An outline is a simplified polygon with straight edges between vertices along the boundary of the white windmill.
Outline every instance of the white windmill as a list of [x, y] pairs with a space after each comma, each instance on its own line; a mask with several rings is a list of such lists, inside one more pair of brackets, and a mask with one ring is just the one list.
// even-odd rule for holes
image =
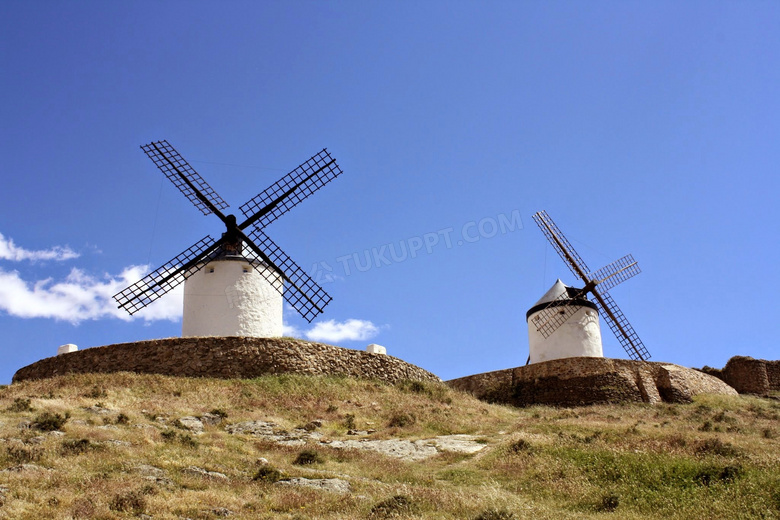
[[535, 221], [559, 255], [569, 267], [573, 274], [586, 283], [582, 289], [567, 288], [560, 280], [528, 311], [529, 341], [530, 353], [529, 362], [536, 362], [567, 357], [587, 356], [602, 357], [601, 337], [598, 321], [599, 313], [606, 322], [631, 359], [638, 360], [648, 360], [650, 355], [631, 325], [608, 293], [609, 289], [641, 272], [632, 256], [628, 255], [592, 273], [566, 238], [544, 210], [532, 215]]
[[239, 336], [270, 337], [282, 335], [282, 297], [310, 323], [322, 311], [332, 298], [264, 233], [264, 228], [343, 172], [325, 149], [312, 157], [264, 191], [240, 207], [246, 219], [239, 225], [234, 215], [225, 215], [220, 211], [229, 206], [166, 141], [158, 141], [141, 147], [163, 173], [204, 215], [215, 214], [227, 228], [218, 241], [207, 236], [164, 265], [114, 296], [120, 307], [133, 314], [185, 281], [182, 336]]

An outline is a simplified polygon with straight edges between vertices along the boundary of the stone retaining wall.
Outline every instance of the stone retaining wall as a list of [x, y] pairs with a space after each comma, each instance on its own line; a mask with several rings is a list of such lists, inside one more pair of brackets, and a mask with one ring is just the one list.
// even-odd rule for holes
[[18, 370], [13, 378], [14, 382], [30, 379], [38, 379], [71, 373], [106, 373], [123, 371], [191, 377], [250, 378], [268, 374], [292, 373], [318, 375], [339, 375], [382, 380], [393, 383], [403, 380], [440, 381], [437, 376], [420, 368], [388, 355], [375, 354], [323, 344], [285, 338], [207, 337], [194, 338], [189, 337], [154, 340], [90, 348], [41, 360]]
[[705, 373], [717, 377], [736, 389], [740, 393], [768, 396], [770, 392], [780, 392], [780, 361], [771, 361], [742, 356], [733, 356], [722, 370], [704, 366], [701, 370]]
[[737, 395], [736, 391], [717, 378], [691, 369], [671, 364], [591, 357], [579, 357], [553, 360], [510, 369], [464, 377], [446, 382], [451, 387], [471, 393], [481, 399], [520, 406], [539, 404], [571, 406], [621, 402], [689, 402], [693, 396], [703, 393]]

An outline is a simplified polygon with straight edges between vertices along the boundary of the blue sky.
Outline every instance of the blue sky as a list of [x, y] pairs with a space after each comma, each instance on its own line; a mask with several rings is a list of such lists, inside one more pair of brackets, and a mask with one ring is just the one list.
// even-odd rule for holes
[[[334, 300], [311, 326], [290, 311], [285, 322], [297, 334], [360, 350], [371, 342], [446, 379], [524, 364], [529, 350], [524, 312], [556, 281], [576, 282], [531, 220], [532, 213], [546, 209], [593, 270], [632, 252], [644, 272], [610, 291], [656, 360], [691, 366], [722, 366], [733, 354], [778, 359], [778, 209], [780, 150], [780, 4], [776, 2], [177, 2], [0, 2], [0, 170], [3, 182], [0, 221], [0, 383], [8, 383], [16, 369], [53, 354], [61, 343], [76, 343], [80, 348], [180, 335], [180, 308], [176, 293], [134, 320], [116, 311], [110, 296], [146, 267], [156, 268], [207, 234], [222, 232], [218, 219], [201, 215], [154, 167], [138, 146], [166, 138], [235, 210], [324, 146], [337, 159], [345, 174], [266, 229], [269, 236], [329, 291]], [[626, 356], [602, 321], [605, 356]]]

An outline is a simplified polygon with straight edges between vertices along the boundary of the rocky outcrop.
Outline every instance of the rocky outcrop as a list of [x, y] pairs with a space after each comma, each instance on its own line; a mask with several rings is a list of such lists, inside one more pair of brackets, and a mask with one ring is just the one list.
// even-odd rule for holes
[[263, 375], [288, 373], [318, 375], [339, 375], [382, 380], [393, 383], [404, 380], [441, 381], [435, 374], [391, 356], [364, 352], [324, 344], [286, 338], [214, 337], [187, 337], [162, 339], [89, 348], [41, 360], [18, 370], [13, 378], [14, 382], [31, 379], [39, 379], [71, 373], [108, 373], [124, 371], [190, 377], [251, 378]]
[[483, 400], [521, 406], [540, 404], [570, 406], [623, 402], [689, 402], [693, 396], [700, 394], [718, 394], [737, 395], [736, 391], [719, 379], [697, 371], [673, 364], [590, 357], [579, 357], [553, 360], [520, 367], [475, 375], [447, 381], [448, 385], [456, 389], [466, 391]]
[[705, 366], [700, 371], [719, 378], [742, 394], [752, 394], [762, 396], [767, 396], [772, 392], [780, 392], [780, 361], [771, 361], [743, 356], [733, 356], [722, 370]]

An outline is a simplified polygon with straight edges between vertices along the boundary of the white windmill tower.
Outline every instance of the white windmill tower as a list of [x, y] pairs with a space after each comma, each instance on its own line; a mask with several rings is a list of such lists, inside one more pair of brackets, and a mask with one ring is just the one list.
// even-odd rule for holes
[[227, 228], [218, 241], [207, 236], [158, 269], [113, 297], [131, 315], [185, 281], [182, 336], [238, 336], [273, 337], [282, 335], [282, 297], [310, 323], [322, 311], [332, 298], [264, 233], [264, 228], [343, 172], [325, 149], [312, 157], [264, 191], [240, 207], [246, 219], [239, 225], [234, 215], [225, 215], [220, 211], [229, 206], [166, 141], [158, 141], [141, 147], [168, 179], [205, 215], [214, 213]]
[[[526, 320], [529, 325], [528, 329], [530, 358], [528, 362], [533, 363], [571, 357], [603, 357], [602, 344], [597, 305], [580, 295], [580, 289], [565, 286], [559, 278], [552, 287], [527, 311]], [[533, 325], [541, 320], [540, 315], [548, 309], [554, 309], [559, 313], [573, 311], [558, 327], [555, 334], [546, 335]], [[554, 321], [559, 314], [551, 314], [549, 319]], [[564, 305], [570, 309], [564, 310]]]
[[[601, 337], [598, 325], [598, 314], [604, 319], [631, 359], [638, 360], [648, 360], [650, 355], [631, 325], [608, 293], [609, 289], [641, 272], [632, 256], [628, 255], [592, 273], [582, 259], [545, 211], [540, 211], [532, 216], [551, 244], [573, 273], [586, 284], [581, 290], [564, 286], [559, 280], [528, 313], [530, 355], [529, 362], [535, 362], [564, 357], [587, 356], [602, 356]], [[592, 300], [586, 298], [590, 294]]]

